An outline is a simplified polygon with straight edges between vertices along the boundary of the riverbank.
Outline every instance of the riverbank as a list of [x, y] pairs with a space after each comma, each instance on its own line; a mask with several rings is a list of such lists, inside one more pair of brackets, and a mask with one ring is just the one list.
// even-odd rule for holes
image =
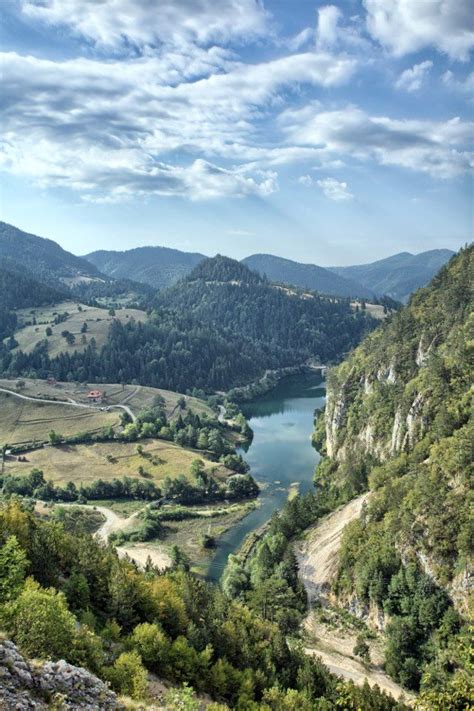
[[294, 373], [279, 380], [270, 392], [265, 393], [255, 400], [243, 404], [242, 409], [255, 436], [244, 456], [250, 467], [250, 472], [260, 486], [259, 508], [252, 512], [224, 534], [209, 568], [207, 578], [215, 582], [219, 581], [230, 554], [247, 555], [259, 539], [273, 514], [282, 509], [297, 484], [301, 495], [311, 490], [314, 470], [319, 456], [311, 443], [315, 410], [324, 404], [325, 392], [319, 371], [307, 368], [302, 372]]

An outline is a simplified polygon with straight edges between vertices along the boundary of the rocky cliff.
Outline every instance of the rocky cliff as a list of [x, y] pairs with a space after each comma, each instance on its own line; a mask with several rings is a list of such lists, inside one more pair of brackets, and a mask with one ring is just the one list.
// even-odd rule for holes
[[64, 661], [38, 663], [34, 663], [24, 658], [13, 642], [6, 640], [0, 642], [0, 709], [20, 711], [45, 711], [53, 707], [62, 711], [121, 711], [124, 707], [119, 703], [115, 694], [99, 679], [83, 668], [76, 667]]

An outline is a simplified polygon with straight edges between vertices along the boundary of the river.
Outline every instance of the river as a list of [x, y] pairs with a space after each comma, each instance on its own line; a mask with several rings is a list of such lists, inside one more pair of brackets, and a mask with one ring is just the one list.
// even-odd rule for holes
[[314, 410], [323, 406], [325, 399], [325, 389], [318, 372], [288, 377], [268, 394], [245, 405], [243, 410], [254, 433], [254, 438], [247, 451], [242, 453], [251, 468], [251, 473], [262, 488], [258, 507], [231, 529], [220, 539], [217, 551], [209, 566], [207, 576], [208, 580], [219, 581], [229, 556], [239, 548], [247, 535], [269, 520], [273, 513], [284, 506], [292, 484], [298, 484], [299, 494], [311, 490], [314, 468], [320, 457], [311, 444]]

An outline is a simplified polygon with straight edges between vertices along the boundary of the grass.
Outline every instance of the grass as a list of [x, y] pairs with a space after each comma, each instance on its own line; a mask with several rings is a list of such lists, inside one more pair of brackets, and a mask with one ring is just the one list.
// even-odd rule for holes
[[[18, 343], [18, 348], [27, 353], [31, 352], [37, 343], [45, 339], [48, 343], [48, 353], [52, 358], [62, 352], [84, 351], [93, 336], [99, 349], [106, 343], [110, 326], [113, 318], [106, 309], [82, 305], [72, 301], [66, 301], [54, 306], [17, 310], [20, 327], [15, 334], [15, 338]], [[115, 317], [124, 323], [131, 319], [140, 320], [146, 320], [145, 312], [134, 309], [118, 309]], [[76, 343], [69, 346], [61, 335], [64, 330], [70, 331], [76, 337]], [[69, 315], [66, 320], [58, 324], [54, 324], [55, 314], [63, 314], [67, 312]], [[81, 327], [87, 322], [86, 342], [82, 343]], [[46, 329], [48, 325], [53, 331], [51, 337], [46, 337]], [[37, 321], [35, 325], [24, 325], [33, 321]]]
[[59, 486], [73, 480], [77, 485], [81, 483], [89, 483], [100, 478], [106, 480], [126, 476], [139, 477], [138, 469], [141, 465], [150, 479], [159, 485], [167, 476], [174, 478], [181, 473], [189, 476], [190, 464], [197, 458], [202, 459], [208, 472], [216, 467], [216, 475], [220, 478], [225, 478], [231, 473], [223, 467], [202, 457], [201, 453], [180, 447], [170, 442], [149, 439], [140, 441], [145, 456], [137, 454], [137, 443], [111, 442], [83, 445], [61, 445], [57, 447], [49, 447], [29, 452], [26, 456], [28, 461], [6, 460], [5, 471], [12, 474], [26, 474], [34, 467], [41, 469], [47, 478]]
[[[20, 380], [0, 379], [0, 386], [10, 390], [17, 391], [26, 396], [60, 400], [64, 401], [69, 398], [79, 403], [88, 403], [87, 395], [92, 388], [101, 390], [105, 395], [102, 405], [106, 407], [112, 405], [126, 404], [135, 414], [152, 405], [154, 398], [159, 395], [164, 398], [167, 417], [171, 418], [179, 413], [178, 402], [182, 395], [178, 393], [166, 390], [142, 386], [97, 383], [84, 385], [79, 383], [59, 382], [52, 385], [45, 380], [27, 379], [20, 379], [24, 386], [20, 389], [15, 386]], [[186, 407], [199, 414], [206, 414], [211, 417], [215, 414], [204, 401], [185, 395]], [[185, 414], [186, 410], [180, 412]]]
[[[181, 521], [164, 521], [165, 535], [159, 542], [160, 547], [166, 546], [170, 548], [175, 545], [182, 549], [190, 559], [193, 572], [204, 576], [215, 552], [213, 549], [204, 549], [201, 542], [204, 534], [209, 534], [215, 538], [218, 546], [220, 537], [230, 528], [243, 518], [259, 504], [256, 502], [249, 502], [242, 504], [234, 504], [228, 507], [216, 506], [215, 510], [221, 514], [213, 517], [199, 515], [200, 507], [194, 507], [198, 516], [194, 519], [188, 519]], [[213, 507], [207, 506], [203, 509], [207, 511]]]
[[115, 426], [119, 421], [119, 411], [105, 412], [68, 407], [53, 403], [36, 403], [21, 399], [9, 394], [0, 392], [0, 423], [1, 441], [11, 445], [34, 440], [46, 440], [50, 431], [54, 430], [62, 435], [68, 436], [87, 431], [94, 431], [110, 425]]

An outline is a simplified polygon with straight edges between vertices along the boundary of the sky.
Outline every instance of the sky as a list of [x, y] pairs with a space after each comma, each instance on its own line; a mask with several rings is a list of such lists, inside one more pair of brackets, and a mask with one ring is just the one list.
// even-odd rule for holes
[[325, 266], [370, 262], [400, 251], [417, 252], [437, 248], [457, 249], [473, 238], [473, 196], [474, 14], [471, 0], [345, 0], [333, 3], [302, 0], [2, 0], [1, 192], [1, 218], [27, 231], [50, 238], [77, 255], [100, 249], [123, 250], [145, 245], [160, 245], [212, 255], [219, 252], [239, 259], [260, 251]]

